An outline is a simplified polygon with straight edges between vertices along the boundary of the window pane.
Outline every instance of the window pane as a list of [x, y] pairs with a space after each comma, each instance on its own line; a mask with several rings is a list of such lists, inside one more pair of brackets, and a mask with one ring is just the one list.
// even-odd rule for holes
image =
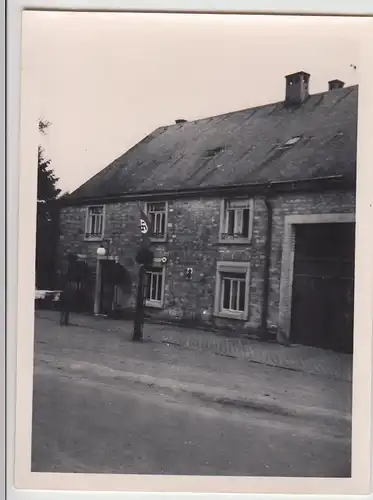
[[151, 227], [151, 231], [154, 232], [155, 232], [155, 215], [154, 213], [150, 213], [149, 220], [150, 218]]
[[227, 234], [232, 235], [233, 235], [234, 231], [235, 215], [234, 211], [232, 210], [228, 210], [227, 213], [227, 226], [226, 230]]
[[242, 232], [242, 234], [243, 237], [248, 237], [249, 233], [249, 209], [244, 209], [243, 212]]
[[239, 300], [238, 309], [243, 312], [245, 309], [245, 302], [246, 290], [246, 286], [245, 281], [242, 281], [241, 279], [239, 286]]
[[156, 300], [156, 286], [157, 288], [156, 281], [157, 275], [156, 275], [152, 273], [151, 286], [151, 300]]
[[91, 230], [93, 234], [96, 234], [97, 230], [96, 231], [97, 219], [96, 215], [93, 215], [92, 220], [92, 230]]
[[157, 300], [160, 301], [161, 301], [162, 293], [162, 274], [158, 274], [157, 292]]
[[230, 309], [235, 310], [237, 310], [238, 292], [238, 281], [236, 280], [232, 280], [231, 285], [231, 305]]
[[158, 236], [160, 234], [161, 226], [161, 216], [162, 214], [157, 212], [156, 215], [155, 232]]
[[160, 230], [162, 236], [163, 235], [165, 234], [165, 214], [161, 214], [161, 226]]
[[230, 303], [230, 283], [231, 283], [230, 279], [224, 279], [222, 280], [223, 288], [223, 306], [222, 304], [223, 309], [229, 309]]
[[102, 216], [100, 215], [98, 216], [97, 217], [97, 234], [101, 234], [102, 232]]
[[235, 209], [235, 222], [234, 233], [238, 235], [240, 235], [242, 232], [243, 213], [244, 212], [240, 209], [237, 209], [236, 211]]

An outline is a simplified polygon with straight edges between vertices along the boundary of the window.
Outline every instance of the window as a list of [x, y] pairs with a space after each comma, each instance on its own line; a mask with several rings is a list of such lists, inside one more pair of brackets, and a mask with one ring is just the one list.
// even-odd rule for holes
[[225, 148], [223, 147], [218, 147], [211, 149], [207, 149], [204, 153], [203, 157], [207, 159], [213, 158], [214, 157], [225, 150]]
[[252, 200], [245, 198], [241, 199], [225, 200], [222, 207], [220, 240], [224, 241], [243, 242], [248, 242], [251, 238], [252, 221], [253, 211], [253, 205]]
[[294, 137], [285, 142], [284, 146], [291, 146], [297, 143], [300, 139], [300, 137], [298, 136], [296, 137]]
[[297, 137], [294, 137], [285, 142], [281, 147], [280, 145], [280, 149], [287, 149], [298, 143], [301, 138], [300, 136], [295, 136]]
[[151, 236], [156, 239], [166, 239], [167, 215], [167, 202], [157, 202], [155, 203], [147, 203], [147, 214], [149, 218], [151, 224], [152, 232]]
[[85, 233], [86, 239], [102, 239], [104, 230], [104, 206], [92, 206], [87, 209], [86, 227], [86, 231]]
[[231, 262], [219, 261], [217, 267], [215, 299], [215, 315], [225, 317], [246, 320], [248, 315], [249, 297], [249, 281], [250, 275], [249, 271], [250, 265], [244, 262]]
[[152, 268], [146, 271], [146, 291], [145, 289], [146, 306], [151, 307], [156, 307], [160, 308], [163, 306], [164, 284], [164, 268]]
[[280, 151], [282, 149], [289, 149], [296, 144], [301, 140], [301, 136], [295, 136], [297, 137], [292, 137], [292, 138], [285, 142], [280, 146], [279, 147]]
[[221, 311], [244, 312], [245, 308], [246, 280], [245, 274], [237, 273], [238, 274], [231, 273], [233, 274], [222, 274]]

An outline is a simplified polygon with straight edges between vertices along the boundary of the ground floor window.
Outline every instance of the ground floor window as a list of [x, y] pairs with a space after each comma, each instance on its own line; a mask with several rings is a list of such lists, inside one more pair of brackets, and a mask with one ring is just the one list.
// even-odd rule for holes
[[244, 312], [245, 308], [246, 280], [245, 274], [222, 274], [222, 280], [221, 307], [222, 311], [227, 311], [238, 312], [236, 311]]
[[246, 320], [248, 316], [249, 296], [249, 279], [250, 275], [249, 270], [249, 263], [241, 262], [229, 262], [219, 261], [217, 264], [216, 287], [215, 294], [215, 315], [220, 316]]
[[146, 305], [149, 307], [163, 307], [164, 285], [164, 268], [152, 268], [146, 271], [146, 281], [145, 285], [146, 289], [145, 293], [146, 301]]

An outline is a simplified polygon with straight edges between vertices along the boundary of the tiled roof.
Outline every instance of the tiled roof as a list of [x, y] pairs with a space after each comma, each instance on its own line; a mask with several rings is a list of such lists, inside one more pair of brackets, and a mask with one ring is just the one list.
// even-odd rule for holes
[[159, 128], [113, 162], [69, 196], [72, 200], [124, 194], [223, 186], [236, 184], [265, 183], [272, 181], [288, 181], [339, 175], [344, 175], [351, 180], [355, 180], [357, 132], [357, 109], [358, 87], [352, 86], [311, 96], [303, 103], [295, 107], [286, 106], [284, 101], [204, 119]]

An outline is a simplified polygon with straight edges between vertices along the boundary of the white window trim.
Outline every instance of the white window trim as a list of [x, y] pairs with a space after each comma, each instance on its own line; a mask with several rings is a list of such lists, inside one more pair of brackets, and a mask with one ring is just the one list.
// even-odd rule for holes
[[166, 270], [164, 265], [161, 263], [161, 259], [159, 258], [154, 258], [154, 263], [152, 267], [159, 270], [162, 274], [161, 300], [159, 301], [150, 300], [146, 300], [145, 303], [146, 307], [161, 309], [164, 307], [164, 302], [165, 282]]
[[[247, 321], [249, 315], [250, 293], [250, 262], [222, 261], [218, 261], [217, 266], [215, 286], [214, 315], [219, 317], [243, 320]], [[238, 312], [230, 311], [222, 311], [221, 306], [222, 278], [222, 273], [233, 273], [235, 272], [245, 274], [245, 282], [246, 292], [244, 310], [243, 312], [237, 311]]]
[[221, 200], [220, 218], [219, 239], [219, 243], [226, 244], [246, 244], [252, 241], [253, 228], [254, 216], [254, 200], [251, 198], [247, 198], [249, 205], [249, 220], [248, 237], [244, 238], [228, 238], [230, 237], [223, 238], [222, 235], [225, 231], [226, 207], [226, 203], [230, 201], [234, 201], [236, 199], [244, 199], [245, 197], [234, 197], [230, 198], [225, 198]]
[[[96, 204], [94, 205], [90, 205], [86, 207], [85, 223], [84, 238], [85, 241], [102, 241], [104, 238], [105, 231], [106, 211], [106, 206], [103, 204]], [[97, 207], [103, 208], [103, 212], [102, 214], [103, 218], [102, 227], [102, 231], [101, 236], [90, 236], [88, 235], [89, 223], [89, 212], [91, 208], [99, 208]]]
[[151, 235], [150, 240], [156, 242], [165, 242], [167, 241], [168, 221], [168, 216], [169, 206], [168, 201], [161, 201], [163, 200], [155, 202], [151, 201], [145, 203], [145, 213], [148, 217], [148, 205], [152, 203], [165, 203], [165, 233], [163, 237], [158, 237], [152, 236]]

